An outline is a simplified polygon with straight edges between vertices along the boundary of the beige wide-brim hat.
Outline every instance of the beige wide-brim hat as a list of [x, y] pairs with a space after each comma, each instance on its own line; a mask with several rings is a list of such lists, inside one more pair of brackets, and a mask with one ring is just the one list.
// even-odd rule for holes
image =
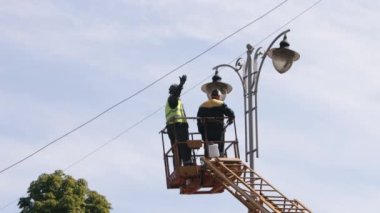
[[211, 99], [211, 92], [216, 89], [220, 91], [222, 94], [220, 98], [222, 100], [224, 100], [226, 96], [226, 94], [230, 93], [232, 91], [232, 87], [231, 85], [220, 81], [215, 81], [217, 82], [212, 82], [202, 85], [201, 90], [206, 93], [209, 99]]

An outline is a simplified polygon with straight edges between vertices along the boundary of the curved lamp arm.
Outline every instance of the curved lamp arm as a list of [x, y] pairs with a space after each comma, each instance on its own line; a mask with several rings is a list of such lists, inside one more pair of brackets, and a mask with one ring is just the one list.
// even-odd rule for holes
[[[271, 43], [266, 50], [262, 57], [259, 67], [257, 71], [257, 75], [255, 83], [256, 84], [252, 85], [252, 89], [251, 87], [252, 90], [254, 85], [254, 90], [256, 93], [257, 89], [258, 81], [259, 79], [262, 67], [267, 56], [268, 51], [269, 51], [277, 40], [282, 36], [291, 31], [290, 30], [289, 28], [278, 35]], [[256, 56], [257, 50], [255, 54], [255, 59], [257, 58]], [[254, 71], [256, 71], [255, 69]]]
[[228, 64], [222, 64], [214, 67], [213, 70], [218, 71], [219, 68], [223, 67], [227, 67], [233, 69], [237, 74], [238, 75], [242, 85], [243, 85], [244, 92], [246, 92], [245, 89], [244, 84], [244, 80], [240, 73], [239, 72], [243, 66], [241, 62], [242, 58], [240, 57], [236, 60], [235, 65], [235, 67], [232, 66]]

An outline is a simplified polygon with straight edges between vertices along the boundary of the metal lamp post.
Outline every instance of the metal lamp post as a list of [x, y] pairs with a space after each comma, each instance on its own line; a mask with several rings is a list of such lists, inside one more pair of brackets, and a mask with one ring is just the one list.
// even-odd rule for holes
[[[277, 71], [282, 74], [288, 71], [292, 65], [293, 61], [298, 60], [300, 56], [297, 52], [290, 50], [286, 35], [290, 30], [288, 29], [279, 34], [269, 45], [265, 52], [261, 52], [261, 47], [256, 50], [253, 57], [253, 63], [252, 60], [252, 55], [254, 48], [249, 44], [247, 44], [247, 56], [244, 67], [241, 58], [237, 59], [234, 67], [228, 64], [222, 64], [213, 68], [217, 75], [219, 68], [226, 67], [232, 68], [238, 75], [243, 86], [245, 123], [245, 148], [246, 152], [245, 157], [245, 162], [249, 161], [250, 167], [254, 170], [254, 156], [255, 154], [257, 159], [259, 157], [258, 140], [257, 94], [258, 88], [258, 83], [263, 64], [267, 56], [271, 58], [274, 66]], [[272, 48], [275, 42], [282, 36], [284, 36], [279, 48]]]

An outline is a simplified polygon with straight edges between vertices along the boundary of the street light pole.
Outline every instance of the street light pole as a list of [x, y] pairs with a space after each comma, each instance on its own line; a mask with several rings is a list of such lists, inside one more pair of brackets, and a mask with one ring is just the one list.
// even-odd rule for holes
[[[253, 57], [253, 62], [252, 59], [252, 54], [254, 50], [253, 46], [247, 43], [247, 56], [243, 71], [242, 69], [243, 65], [242, 58], [237, 59], [234, 67], [228, 64], [222, 64], [213, 68], [217, 74], [220, 67], [228, 67], [234, 70], [238, 74], [243, 88], [245, 123], [245, 161], [249, 162], [250, 167], [254, 170], [254, 157], [259, 158], [258, 131], [258, 122], [257, 95], [259, 78], [265, 60], [268, 55], [271, 59], [272, 58], [275, 69], [282, 74], [289, 70], [293, 62], [299, 59], [299, 54], [296, 52], [288, 49], [289, 44], [286, 39], [286, 35], [290, 30], [288, 29], [279, 34], [270, 44], [264, 53], [261, 52], [261, 47], [256, 50]], [[271, 48], [274, 44], [281, 36], [285, 36], [283, 40], [280, 44], [280, 48]]]
[[[246, 105], [247, 103], [248, 105], [245, 111], [245, 122], [246, 124], [248, 120], [248, 139], [249, 143], [247, 145], [247, 141], [245, 141], [246, 147], [248, 147], [248, 151], [246, 148], [246, 160], [249, 155], [249, 160], [250, 166], [254, 171], [254, 158], [253, 154], [256, 150], [258, 153], [257, 145], [258, 144], [254, 144], [254, 135], [258, 135], [257, 134], [256, 130], [254, 133], [253, 128], [253, 109], [256, 113], [256, 99], [255, 97], [255, 102], [253, 106], [252, 98], [255, 96], [256, 98], [256, 92], [251, 89], [251, 85], [257, 84], [256, 83], [255, 73], [252, 73], [252, 56], [251, 56], [254, 49], [250, 44], [247, 44], [247, 56], [245, 70], [246, 75], [245, 79], [248, 79], [246, 83], [245, 82], [246, 90], [245, 99], [247, 99]], [[255, 124], [255, 131], [257, 128], [257, 121]], [[256, 64], [254, 59], [254, 64]]]

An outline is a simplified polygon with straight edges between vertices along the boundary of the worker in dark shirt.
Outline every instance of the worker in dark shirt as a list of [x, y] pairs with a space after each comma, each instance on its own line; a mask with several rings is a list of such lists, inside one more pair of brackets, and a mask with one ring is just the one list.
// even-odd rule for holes
[[[180, 95], [183, 88], [184, 83], [185, 83], [188, 76], [184, 75], [180, 77], [180, 84], [172, 84], [169, 88], [169, 96], [166, 103], [165, 112], [167, 128], [168, 133], [173, 149], [173, 153], [176, 154], [175, 147], [175, 142], [186, 142], [189, 138], [188, 125], [182, 101], [180, 99]], [[179, 153], [179, 157], [184, 166], [192, 164], [191, 155], [191, 150], [186, 143], [181, 143], [177, 145]], [[173, 165], [176, 167], [181, 165]]]
[[[198, 130], [201, 134], [204, 141], [211, 143], [218, 143], [218, 148], [221, 156], [225, 156], [224, 149], [224, 117], [227, 116], [228, 118], [228, 124], [231, 124], [233, 121], [235, 116], [233, 111], [220, 99], [221, 92], [216, 89], [211, 92], [211, 99], [203, 103], [199, 108], [197, 115], [198, 118], [197, 121]], [[205, 155], [208, 156], [208, 149], [206, 146], [205, 151]]]

